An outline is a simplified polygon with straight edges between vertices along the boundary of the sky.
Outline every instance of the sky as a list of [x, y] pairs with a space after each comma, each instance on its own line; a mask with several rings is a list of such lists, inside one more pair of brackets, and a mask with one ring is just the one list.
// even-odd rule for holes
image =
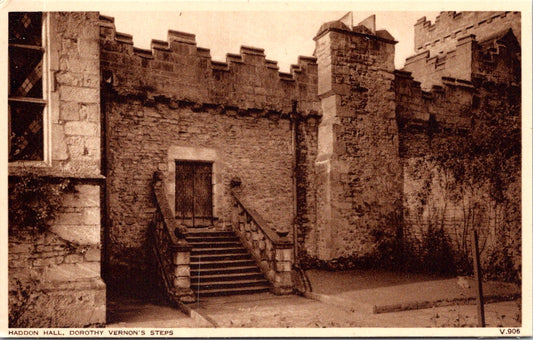
[[[132, 34], [135, 47], [150, 49], [150, 39], [167, 40], [167, 33], [169, 29], [195, 34], [198, 47], [210, 48], [212, 60], [225, 61], [225, 53], [238, 53], [241, 45], [253, 46], [265, 49], [266, 58], [277, 61], [281, 71], [288, 72], [291, 64], [296, 64], [299, 55], [312, 56], [316, 44], [313, 39], [322, 23], [338, 19], [348, 12], [349, 10], [324, 11], [320, 10], [269, 10], [265, 11], [243, 10], [225, 10], [203, 11], [185, 10], [128, 12], [120, 10], [102, 10], [101, 14], [115, 17], [115, 25], [118, 32]], [[433, 11], [357, 11], [353, 8], [353, 21], [355, 25], [372, 14], [376, 14], [376, 29], [386, 29], [398, 42], [396, 48], [395, 65], [397, 69], [402, 68], [407, 57], [414, 54], [414, 23], [420, 18], [424, 16], [433, 21], [439, 12]]]

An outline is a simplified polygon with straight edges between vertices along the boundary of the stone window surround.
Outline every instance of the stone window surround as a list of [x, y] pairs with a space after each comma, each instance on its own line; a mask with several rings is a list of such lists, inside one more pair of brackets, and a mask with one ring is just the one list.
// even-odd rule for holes
[[199, 161], [212, 163], [212, 182], [213, 188], [212, 192], [213, 198], [213, 216], [215, 221], [219, 215], [219, 209], [222, 205], [222, 175], [222, 164], [219, 151], [218, 150], [211, 148], [187, 146], [178, 146], [174, 145], [169, 147], [168, 152], [168, 170], [165, 182], [167, 197], [173, 214], [175, 214], [175, 181], [176, 169], [175, 165], [176, 161]]
[[43, 109], [43, 160], [27, 160], [8, 162], [9, 167], [14, 170], [29, 167], [50, 167], [52, 164], [52, 147], [51, 143], [52, 137], [52, 112], [58, 109], [58, 104], [57, 96], [53, 92], [55, 91], [51, 67], [53, 61], [58, 59], [57, 52], [51, 46], [52, 44], [50, 32], [50, 14], [47, 12], [42, 12], [42, 47], [44, 48], [43, 59], [43, 73], [42, 77], [43, 95], [43, 99], [47, 102]]

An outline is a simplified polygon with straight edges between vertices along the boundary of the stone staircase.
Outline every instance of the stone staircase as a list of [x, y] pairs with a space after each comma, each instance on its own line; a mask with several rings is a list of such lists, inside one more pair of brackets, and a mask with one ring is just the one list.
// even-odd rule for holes
[[258, 268], [251, 256], [241, 243], [235, 232], [210, 228], [188, 228], [187, 240], [192, 247], [190, 260], [191, 288], [197, 297], [249, 294], [269, 291], [270, 285]]

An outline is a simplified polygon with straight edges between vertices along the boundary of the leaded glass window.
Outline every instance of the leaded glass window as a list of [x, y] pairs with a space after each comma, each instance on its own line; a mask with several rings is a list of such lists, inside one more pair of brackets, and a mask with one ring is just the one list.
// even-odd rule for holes
[[44, 59], [43, 30], [43, 15], [39, 12], [10, 12], [9, 17], [9, 154], [9, 161], [44, 161], [44, 111], [46, 104], [43, 88], [43, 65]]

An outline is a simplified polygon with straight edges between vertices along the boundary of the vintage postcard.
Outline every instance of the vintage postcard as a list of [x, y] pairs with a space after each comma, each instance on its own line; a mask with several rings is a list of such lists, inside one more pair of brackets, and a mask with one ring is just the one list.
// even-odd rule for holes
[[107, 3], [0, 0], [1, 35], [1, 102], [3, 145], [1, 268], [2, 274], [0, 337], [282, 337], [463, 336], [515, 337], [532, 335], [531, 226], [531, 5], [528, 1], [443, 3], [412, 1], [185, 2], [175, 1], [145, 3], [121, 1]]

